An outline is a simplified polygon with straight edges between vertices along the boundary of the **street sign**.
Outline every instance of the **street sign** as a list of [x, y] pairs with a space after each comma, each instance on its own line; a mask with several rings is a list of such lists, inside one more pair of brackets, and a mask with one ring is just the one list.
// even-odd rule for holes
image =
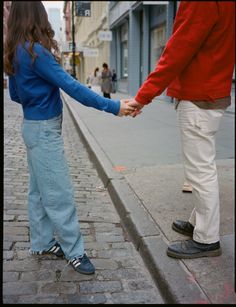
[[[72, 51], [73, 51], [73, 42], [69, 42], [69, 50]], [[74, 43], [75, 45], [75, 49], [76, 47], [76, 43]]]
[[111, 41], [112, 39], [112, 31], [99, 31], [98, 33], [98, 37], [100, 41]]
[[76, 16], [85, 17], [91, 17], [91, 1], [76, 1], [75, 4], [75, 8]]
[[99, 53], [99, 50], [95, 48], [91, 48], [85, 47], [83, 49], [83, 53], [84, 57], [98, 57]]

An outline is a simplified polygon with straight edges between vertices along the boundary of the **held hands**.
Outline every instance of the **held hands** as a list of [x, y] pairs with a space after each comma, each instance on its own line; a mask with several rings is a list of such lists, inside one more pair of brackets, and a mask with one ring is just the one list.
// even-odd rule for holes
[[120, 111], [118, 115], [119, 116], [125, 116], [130, 115], [131, 117], [135, 117], [139, 114], [142, 113], [141, 109], [145, 106], [139, 103], [133, 98], [128, 98], [130, 99], [121, 99]]
[[135, 111], [135, 107], [131, 106], [128, 104], [129, 100], [130, 99], [121, 99], [120, 102], [120, 110], [118, 116], [125, 116], [130, 115]]
[[130, 116], [135, 117], [139, 114], [143, 113], [142, 112], [141, 109], [145, 106], [139, 103], [133, 98], [132, 98], [128, 100], [127, 104], [130, 106], [134, 107], [135, 109], [130, 115]]

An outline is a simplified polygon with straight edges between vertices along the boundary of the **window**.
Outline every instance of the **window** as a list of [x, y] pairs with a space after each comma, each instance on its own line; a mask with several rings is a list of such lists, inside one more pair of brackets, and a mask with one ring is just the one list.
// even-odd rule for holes
[[123, 78], [127, 78], [128, 76], [128, 23], [125, 23], [121, 28], [121, 77]]
[[164, 23], [151, 31], [151, 47], [150, 51], [151, 55], [150, 68], [151, 71], [155, 68], [156, 64], [162, 53], [164, 49], [166, 42], [166, 24]]
[[121, 66], [122, 78], [127, 78], [128, 76], [128, 42], [124, 42], [122, 43], [121, 44]]

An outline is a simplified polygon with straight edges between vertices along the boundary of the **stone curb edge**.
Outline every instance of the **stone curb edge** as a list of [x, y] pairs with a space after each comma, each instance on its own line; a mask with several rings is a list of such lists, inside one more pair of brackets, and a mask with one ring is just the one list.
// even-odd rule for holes
[[78, 132], [81, 137], [92, 160], [105, 187], [106, 187], [120, 217], [122, 225], [127, 231], [136, 248], [139, 252], [166, 302], [176, 304], [192, 304], [201, 302], [210, 303], [210, 302], [196, 281], [180, 260], [172, 259], [166, 255], [167, 244], [164, 240], [156, 224], [148, 213], [140, 200], [122, 175], [114, 171], [112, 164], [109, 159], [94, 138], [76, 111], [69, 99], [72, 99], [66, 94], [62, 93], [62, 97], [67, 107]]

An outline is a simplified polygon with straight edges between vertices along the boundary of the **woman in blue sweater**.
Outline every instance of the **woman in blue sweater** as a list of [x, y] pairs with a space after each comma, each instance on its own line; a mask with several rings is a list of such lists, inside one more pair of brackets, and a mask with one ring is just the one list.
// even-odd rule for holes
[[[92, 91], [80, 83], [63, 70], [58, 61], [57, 55], [58, 49], [46, 11], [41, 1], [12, 1], [8, 22], [8, 32], [6, 36], [4, 50], [4, 69], [9, 78], [9, 86], [10, 96], [12, 100], [22, 105], [23, 113], [22, 135], [27, 151], [27, 158], [30, 178], [29, 183], [28, 202], [31, 254], [53, 254], [60, 257], [65, 257], [76, 271], [85, 274], [94, 274], [95, 268], [85, 253], [83, 237], [81, 233], [74, 202], [74, 194], [67, 163], [64, 153], [64, 147], [61, 133], [62, 127], [62, 101], [60, 95], [60, 89], [64, 90], [70, 96], [87, 107], [91, 107], [119, 116], [131, 114], [133, 107], [129, 107], [124, 100], [114, 100], [105, 98]], [[58, 234], [59, 242], [55, 241], [54, 232]]]

